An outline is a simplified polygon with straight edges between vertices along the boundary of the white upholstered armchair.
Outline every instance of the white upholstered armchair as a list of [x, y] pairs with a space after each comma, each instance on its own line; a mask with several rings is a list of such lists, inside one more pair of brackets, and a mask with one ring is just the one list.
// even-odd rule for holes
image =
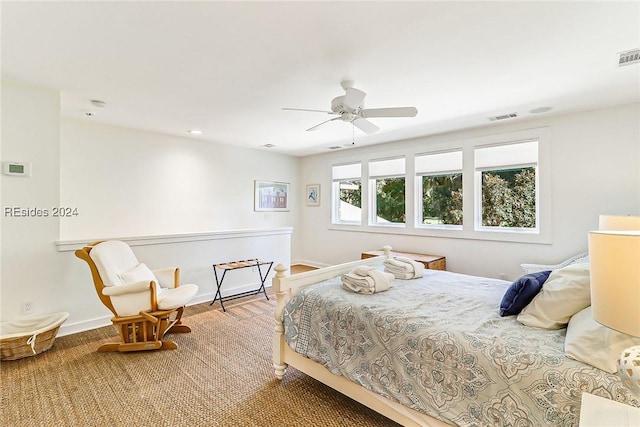
[[144, 263], [139, 263], [130, 247], [125, 242], [113, 240], [93, 243], [75, 252], [76, 256], [89, 264], [96, 290], [102, 302], [114, 315], [112, 322], [119, 332], [120, 343], [104, 344], [97, 351], [133, 351], [178, 348], [174, 342], [164, 340], [164, 335], [169, 332], [190, 332], [190, 328], [180, 322], [185, 304], [198, 292], [198, 286], [191, 284], [179, 285], [179, 268], [170, 268], [152, 271]]

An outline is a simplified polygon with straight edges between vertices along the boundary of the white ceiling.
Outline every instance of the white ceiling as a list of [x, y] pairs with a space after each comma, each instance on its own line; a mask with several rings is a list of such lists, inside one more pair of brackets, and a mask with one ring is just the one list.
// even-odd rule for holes
[[[298, 156], [329, 151], [327, 147], [351, 143], [352, 125], [339, 121], [329, 123], [310, 133], [304, 130], [331, 117], [323, 113], [283, 111], [282, 107], [329, 110], [331, 99], [344, 93], [339, 81], [352, 78], [356, 87], [366, 92], [365, 107], [417, 106], [417, 117], [370, 119], [382, 130], [369, 136], [355, 129], [355, 145], [359, 146], [491, 124], [487, 117], [517, 111], [521, 120], [533, 117], [529, 110], [551, 106], [550, 115], [640, 101], [640, 65], [617, 66], [618, 53], [640, 47], [640, 2], [627, 2], [271, 2], [6, 2], [1, 2], [2, 78], [61, 90], [63, 116], [260, 149], [263, 144], [275, 144], [270, 150]], [[106, 101], [106, 108], [91, 107], [92, 98]], [[200, 128], [204, 134], [195, 138], [186, 131]], [[85, 117], [85, 111], [94, 111], [94, 117]]]

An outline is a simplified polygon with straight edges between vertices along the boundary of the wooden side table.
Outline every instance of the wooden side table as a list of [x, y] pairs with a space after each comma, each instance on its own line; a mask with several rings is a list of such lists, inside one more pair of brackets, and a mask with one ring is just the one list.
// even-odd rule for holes
[[[391, 250], [391, 254], [394, 256], [399, 256], [409, 258], [422, 263], [426, 269], [439, 270], [446, 270], [446, 257], [438, 255], [433, 255], [396, 251]], [[364, 259], [384, 255], [384, 250], [375, 250], [361, 253], [361, 259]]]

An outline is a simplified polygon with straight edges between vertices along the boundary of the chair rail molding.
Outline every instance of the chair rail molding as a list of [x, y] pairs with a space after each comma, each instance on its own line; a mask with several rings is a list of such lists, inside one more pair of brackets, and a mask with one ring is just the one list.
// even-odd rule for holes
[[214, 231], [160, 235], [117, 237], [83, 239], [75, 240], [59, 240], [54, 242], [58, 252], [63, 252], [74, 251], [81, 248], [94, 241], [109, 240], [119, 240], [125, 242], [131, 246], [141, 246], [203, 241], [245, 238], [250, 238], [262, 236], [292, 234], [294, 227], [279, 227], [277, 228], [243, 229]]

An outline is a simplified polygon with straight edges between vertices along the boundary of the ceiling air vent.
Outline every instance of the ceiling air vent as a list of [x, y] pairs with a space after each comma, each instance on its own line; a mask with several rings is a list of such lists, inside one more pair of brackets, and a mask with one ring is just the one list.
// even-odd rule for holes
[[619, 61], [618, 65], [621, 66], [632, 64], [640, 62], [640, 48], [620, 53], [619, 56]]
[[489, 117], [489, 120], [494, 121], [509, 119], [515, 118], [519, 116], [518, 115], [515, 111], [514, 113], [505, 114], [491, 117]]

